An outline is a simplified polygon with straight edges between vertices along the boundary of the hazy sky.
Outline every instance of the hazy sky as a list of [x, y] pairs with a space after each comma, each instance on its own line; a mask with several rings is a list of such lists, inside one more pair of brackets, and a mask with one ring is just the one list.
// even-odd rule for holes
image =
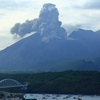
[[59, 20], [62, 21], [63, 26], [65, 27], [67, 32], [69, 33], [74, 30], [80, 28], [86, 29], [90, 29], [94, 31], [99, 30], [100, 30], [100, 0], [0, 0], [0, 50], [1, 50], [17, 41], [15, 39], [14, 41], [12, 34], [11, 35], [10, 30], [14, 25], [14, 24], [18, 22], [21, 23], [25, 22], [27, 19], [31, 20], [35, 18], [38, 18], [39, 13], [44, 3], [51, 3], [55, 4], [58, 9], [60, 15], [59, 16]]

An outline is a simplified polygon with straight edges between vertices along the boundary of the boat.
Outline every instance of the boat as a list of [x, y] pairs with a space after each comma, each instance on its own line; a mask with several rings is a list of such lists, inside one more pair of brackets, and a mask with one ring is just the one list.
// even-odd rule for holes
[[34, 95], [35, 94], [26, 94], [22, 97], [26, 100], [37, 100]]

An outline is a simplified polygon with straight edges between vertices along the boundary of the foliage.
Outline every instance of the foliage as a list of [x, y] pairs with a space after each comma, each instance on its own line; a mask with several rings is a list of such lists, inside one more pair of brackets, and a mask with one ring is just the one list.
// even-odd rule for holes
[[[100, 72], [96, 71], [75, 71], [69, 70], [71, 71], [57, 72], [45, 72], [41, 73], [25, 74], [0, 74], [0, 80], [4, 79], [5, 78], [12, 78], [18, 81], [23, 84], [27, 83], [29, 84], [27, 92], [34, 93], [51, 93], [68, 94], [95, 94], [100, 95]], [[13, 90], [13, 93], [16, 89], [14, 91], [14, 89], [10, 89], [11, 92]]]
[[4, 97], [4, 94], [2, 93], [0, 93], [0, 99]]

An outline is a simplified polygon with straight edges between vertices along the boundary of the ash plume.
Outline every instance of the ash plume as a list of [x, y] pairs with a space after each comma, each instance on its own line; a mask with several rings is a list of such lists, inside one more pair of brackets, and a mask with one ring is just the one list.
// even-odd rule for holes
[[23, 37], [27, 34], [30, 34], [32, 32], [36, 32], [36, 33], [41, 35], [42, 36], [42, 40], [44, 41], [48, 41], [49, 39], [56, 38], [63, 38], [67, 37], [67, 35], [66, 30], [62, 27], [61, 26], [62, 22], [60, 21], [59, 20], [59, 16], [58, 18], [59, 14], [58, 9], [56, 8], [54, 4], [48, 3], [46, 4], [44, 4], [40, 12], [39, 16], [40, 17], [35, 19], [28, 21], [30, 20], [26, 20], [26, 22], [25, 22], [21, 24], [22, 23], [17, 23], [12, 27], [10, 31], [11, 33], [12, 34], [18, 36]]

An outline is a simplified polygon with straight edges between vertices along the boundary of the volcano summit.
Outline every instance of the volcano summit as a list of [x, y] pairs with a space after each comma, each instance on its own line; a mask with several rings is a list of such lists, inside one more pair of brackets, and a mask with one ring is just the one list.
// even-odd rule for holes
[[42, 40], [44, 41], [48, 41], [49, 39], [56, 38], [63, 38], [67, 37], [67, 35], [66, 30], [62, 27], [61, 26], [62, 22], [60, 21], [59, 20], [59, 13], [57, 9], [54, 4], [48, 3], [49, 4], [44, 4], [43, 7], [40, 12], [39, 16], [40, 17], [35, 19], [28, 21], [30, 20], [26, 20], [26, 22], [21, 24], [20, 23], [16, 23], [14, 26], [14, 27], [11, 28], [11, 33], [15, 35], [17, 35], [21, 37], [25, 36], [26, 34], [30, 34], [31, 32], [35, 32], [40, 34], [42, 36]]

